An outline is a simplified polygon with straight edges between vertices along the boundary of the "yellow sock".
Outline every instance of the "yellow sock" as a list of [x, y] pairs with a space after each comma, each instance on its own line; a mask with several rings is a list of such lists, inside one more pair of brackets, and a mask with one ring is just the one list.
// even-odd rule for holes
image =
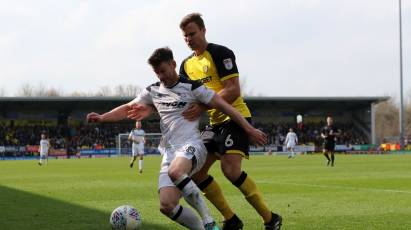
[[233, 217], [234, 213], [230, 207], [222, 192], [221, 188], [217, 182], [210, 176], [205, 182], [207, 181], [209, 183], [203, 188], [200, 187], [204, 187], [203, 186], [199, 186], [205, 196], [220, 212], [224, 217], [225, 221]]
[[263, 219], [265, 223], [269, 222], [271, 220], [272, 216], [271, 212], [267, 205], [264, 201], [263, 198], [254, 181], [248, 176], [243, 172], [243, 173], [242, 177], [245, 174], [245, 178], [242, 184], [236, 187], [240, 188], [239, 189], [244, 195], [249, 204], [251, 204]]

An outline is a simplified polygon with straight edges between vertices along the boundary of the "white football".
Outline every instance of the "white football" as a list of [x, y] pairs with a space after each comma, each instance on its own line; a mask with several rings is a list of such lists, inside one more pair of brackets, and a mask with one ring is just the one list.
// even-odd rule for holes
[[141, 216], [137, 209], [129, 205], [123, 205], [113, 210], [110, 217], [110, 223], [112, 227], [113, 230], [138, 230], [140, 225], [141, 225]]

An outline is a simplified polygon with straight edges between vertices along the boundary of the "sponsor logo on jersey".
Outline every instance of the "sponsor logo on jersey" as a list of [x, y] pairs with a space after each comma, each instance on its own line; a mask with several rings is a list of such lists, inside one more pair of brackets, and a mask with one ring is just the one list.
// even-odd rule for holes
[[174, 102], [160, 102], [159, 104], [163, 106], [169, 107], [182, 108], [188, 103], [186, 102], [180, 102], [176, 101]]
[[212, 81], [212, 77], [210, 76], [208, 76], [199, 80], [204, 84]]
[[223, 61], [224, 65], [227, 70], [231, 70], [233, 67], [233, 63], [231, 58], [227, 58], [229, 59], [224, 59]]

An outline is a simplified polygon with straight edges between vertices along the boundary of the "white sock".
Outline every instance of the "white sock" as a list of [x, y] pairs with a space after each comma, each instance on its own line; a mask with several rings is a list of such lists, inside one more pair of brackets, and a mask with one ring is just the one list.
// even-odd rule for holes
[[183, 208], [183, 206], [179, 205], [177, 205], [174, 209], [169, 217], [174, 221], [190, 229], [196, 230], [200, 230], [204, 229], [203, 225], [201, 221], [191, 208]]
[[202, 198], [200, 190], [187, 174], [186, 174], [181, 177], [181, 178], [174, 182], [174, 183], [181, 191], [186, 202], [198, 212], [201, 217], [204, 224], [210, 223], [214, 221], [210, 214], [210, 212], [203, 198]]
[[139, 162], [139, 170], [142, 170], [143, 168], [143, 160], [140, 159]]

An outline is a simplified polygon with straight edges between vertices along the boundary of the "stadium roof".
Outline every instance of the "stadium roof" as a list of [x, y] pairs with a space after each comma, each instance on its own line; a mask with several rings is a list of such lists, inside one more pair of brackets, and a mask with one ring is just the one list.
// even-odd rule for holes
[[[135, 97], [0, 97], [0, 110], [11, 109], [46, 109], [69, 110], [81, 109], [86, 110], [94, 109], [98, 108], [103, 110], [111, 108], [130, 101]], [[291, 107], [297, 110], [306, 110], [309, 106], [318, 108], [325, 107], [331, 107], [344, 109], [354, 109], [360, 107], [367, 107], [371, 104], [381, 102], [389, 99], [389, 97], [259, 97], [254, 96], [250, 97], [245, 97], [245, 101], [252, 107], [254, 105], [260, 107], [269, 106], [273, 106], [277, 108], [282, 108]]]
[[[75, 101], [79, 102], [94, 101], [131, 101], [135, 97], [119, 97], [117, 96], [113, 97], [108, 97], [0, 97], [0, 102], [66, 102]], [[275, 97], [253, 96], [247, 97], [246, 95], [245, 100], [250, 101], [355, 101], [379, 102], [388, 100], [391, 97]]]
[[376, 103], [388, 100], [391, 97], [257, 97], [251, 96], [253, 97], [245, 97], [246, 100], [253, 101], [313, 101], [311, 102], [319, 101], [335, 101], [333, 102], [342, 101], [359, 101], [372, 103]]

